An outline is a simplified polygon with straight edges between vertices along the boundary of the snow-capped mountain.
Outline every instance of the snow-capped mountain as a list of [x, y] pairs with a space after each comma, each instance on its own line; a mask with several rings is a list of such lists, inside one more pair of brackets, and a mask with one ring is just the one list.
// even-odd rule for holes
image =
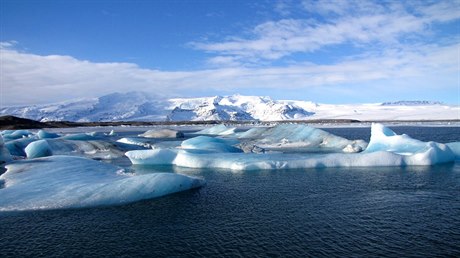
[[159, 101], [142, 92], [130, 92], [128, 93], [115, 93], [96, 98], [75, 100], [51, 104], [38, 105], [18, 107], [9, 107], [0, 109], [0, 114], [6, 115], [10, 115], [37, 120], [42, 122], [49, 121], [75, 121], [79, 122], [98, 121], [108, 121], [157, 120], [161, 120], [165, 118], [164, 109], [159, 110], [159, 107], [164, 106], [164, 101]]
[[243, 120], [275, 121], [284, 120], [337, 119], [353, 119], [366, 121], [387, 120], [445, 120], [460, 119], [460, 107], [456, 105], [445, 105], [439, 102], [417, 101], [403, 101], [368, 104], [352, 104], [342, 105], [320, 104], [308, 101], [274, 100], [269, 97], [235, 95], [195, 98], [177, 98], [164, 100], [141, 92], [130, 92], [126, 93], [115, 93], [96, 98], [75, 100], [51, 104], [0, 108], [0, 115], [10, 115], [42, 121], [174, 121]]
[[252, 120], [269, 121], [288, 120], [292, 119], [301, 120], [305, 119], [314, 114], [294, 104], [283, 101], [275, 101], [268, 97], [234, 95], [225, 97], [219, 96], [206, 98], [186, 99], [170, 99], [172, 110], [166, 119], [170, 121], [199, 120]]

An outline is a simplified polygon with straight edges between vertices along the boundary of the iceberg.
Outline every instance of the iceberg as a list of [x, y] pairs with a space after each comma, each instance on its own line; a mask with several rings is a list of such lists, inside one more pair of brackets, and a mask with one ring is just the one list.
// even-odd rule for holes
[[26, 157], [26, 154], [24, 150], [28, 144], [38, 139], [31, 137], [29, 138], [24, 138], [12, 140], [5, 143], [5, 146], [10, 153], [11, 155], [16, 156], [22, 157]]
[[119, 139], [118, 138], [117, 142], [130, 145], [135, 145], [140, 146], [146, 148], [152, 148], [153, 144], [150, 140], [141, 138], [130, 137], [127, 137]]
[[56, 138], [60, 137], [60, 135], [53, 133], [47, 132], [43, 130], [39, 130], [37, 133], [38, 138], [41, 139], [47, 139]]
[[[251, 153], [219, 153], [215, 152], [207, 153], [194, 152], [186, 149], [144, 150], [129, 151], [125, 154], [133, 164], [154, 165], [173, 165], [194, 168], [218, 168], [234, 170], [287, 169], [310, 168], [339, 167], [362, 167], [385, 166], [398, 166], [433, 165], [443, 163], [452, 162], [460, 157], [445, 144], [431, 142], [425, 143], [403, 135], [404, 141], [391, 143], [393, 138], [388, 139], [388, 144], [384, 144], [386, 137], [393, 137], [398, 136], [388, 128], [378, 123], [372, 126], [373, 131], [368, 149], [360, 153], [345, 153], [341, 152], [324, 154], [325, 153], [265, 153], [261, 154]], [[320, 133], [316, 142], [322, 141], [324, 139]], [[456, 142], [450, 146], [459, 146]], [[335, 139], [329, 135], [329, 139]]]
[[0, 164], [2, 164], [11, 161], [12, 159], [10, 152], [6, 148], [4, 144], [4, 141], [2, 136], [0, 134]]
[[119, 146], [109, 142], [98, 140], [85, 141], [75, 140], [66, 140], [59, 138], [56, 139], [50, 139], [46, 140], [48, 144], [53, 155], [63, 155], [82, 156], [94, 159], [102, 159], [106, 160], [111, 159], [115, 159], [124, 156], [124, 151], [120, 150]]
[[35, 141], [27, 145], [25, 149], [25, 151], [27, 158], [31, 159], [36, 158], [49, 156], [53, 155], [52, 151], [47, 141], [47, 140], [42, 139], [42, 140]]
[[151, 138], [183, 138], [184, 136], [184, 134], [182, 132], [170, 129], [151, 129], [153, 130], [149, 130], [144, 133], [139, 135], [140, 137]]
[[195, 133], [195, 134], [204, 135], [222, 135], [220, 136], [226, 135], [230, 135], [235, 133], [236, 128], [230, 128], [224, 125], [225, 124], [221, 124], [208, 128], [204, 129]]
[[203, 186], [206, 182], [202, 179], [174, 173], [158, 173], [138, 175], [126, 173], [119, 167], [109, 164], [80, 157], [60, 156], [51, 156], [30, 160], [17, 161], [6, 166], [7, 171], [0, 176], [0, 197], [0, 211], [79, 208], [99, 206], [120, 205], [146, 199], [154, 198]]
[[289, 151], [303, 149], [308, 152], [335, 152], [339, 151], [346, 152], [359, 152], [365, 149], [368, 144], [362, 140], [349, 140], [327, 132], [323, 130], [300, 124], [282, 124], [274, 127], [266, 128], [253, 128], [245, 132], [237, 134], [237, 138], [242, 141], [240, 147], [246, 152], [283, 151]]
[[183, 141], [180, 148], [187, 149], [198, 150], [214, 152], [242, 152], [242, 150], [233, 146], [234, 145], [239, 143], [239, 141], [232, 139], [224, 139], [206, 136], [199, 136]]
[[13, 140], [24, 138], [31, 136], [32, 134], [30, 131], [26, 130], [5, 130], [1, 132], [1, 134], [3, 137], [5, 142], [7, 142]]

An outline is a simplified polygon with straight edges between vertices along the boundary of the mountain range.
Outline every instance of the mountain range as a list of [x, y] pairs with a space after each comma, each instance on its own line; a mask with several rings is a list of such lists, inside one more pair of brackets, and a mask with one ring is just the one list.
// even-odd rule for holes
[[227, 120], [240, 121], [244, 120], [267, 121], [294, 120], [327, 119], [351, 119], [367, 121], [384, 120], [460, 120], [460, 107], [456, 105], [446, 105], [439, 102], [423, 101], [404, 101], [364, 104], [321, 104], [309, 101], [281, 100], [274, 100], [269, 97], [257, 96], [245, 96], [239, 95], [190, 98], [159, 99], [142, 92], [129, 92], [127, 93], [115, 93], [96, 98], [72, 100], [58, 103], [25, 106], [7, 107], [0, 108], [0, 115], [12, 115], [44, 122], [49, 121], [73, 121], [77, 122], [108, 121], [194, 121]]

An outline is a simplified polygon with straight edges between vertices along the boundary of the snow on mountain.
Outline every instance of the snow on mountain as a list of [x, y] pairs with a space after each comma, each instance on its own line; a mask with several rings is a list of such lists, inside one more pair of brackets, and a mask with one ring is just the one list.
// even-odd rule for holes
[[404, 101], [367, 104], [350, 104], [342, 105], [320, 104], [309, 101], [274, 100], [269, 97], [236, 95], [193, 98], [177, 98], [166, 100], [160, 100], [156, 97], [140, 92], [129, 92], [127, 93], [115, 93], [97, 98], [75, 100], [51, 104], [0, 108], [0, 115], [10, 115], [42, 121], [120, 121], [196, 121], [219, 120], [232, 120], [236, 121], [247, 120], [272, 121], [287, 120], [334, 119], [353, 119], [365, 121], [392, 120], [443, 120], [460, 119], [460, 105], [445, 105], [439, 102], [421, 101]]
[[205, 120], [256, 120], [267, 121], [288, 120], [292, 119], [301, 120], [305, 119], [314, 114], [296, 105], [281, 101], [275, 101], [268, 97], [234, 95], [223, 97], [219, 96], [206, 98], [186, 99], [170, 99], [172, 110], [166, 120], [173, 121], [177, 121], [190, 120], [194, 121]]
[[163, 101], [156, 100], [145, 93], [137, 92], [131, 92], [127, 93], [115, 93], [96, 98], [86, 99], [82, 99], [51, 104], [38, 105], [18, 107], [9, 107], [0, 109], [0, 114], [5, 115], [10, 115], [42, 121], [74, 121], [81, 122], [96, 121], [149, 120], [161, 120], [165, 118], [164, 109], [159, 109], [159, 107], [164, 106]]

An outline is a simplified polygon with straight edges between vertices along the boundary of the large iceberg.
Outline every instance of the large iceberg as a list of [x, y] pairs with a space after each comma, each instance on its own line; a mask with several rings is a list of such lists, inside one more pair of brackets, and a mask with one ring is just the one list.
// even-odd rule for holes
[[[393, 138], [386, 140], [390, 141], [385, 146], [386, 137], [393, 137], [398, 136], [391, 129], [379, 124], [373, 124], [371, 140], [368, 149], [361, 153], [345, 153], [341, 152], [324, 154], [318, 153], [289, 154], [285, 153], [266, 153], [262, 154], [248, 153], [204, 153], [175, 149], [130, 151], [125, 154], [133, 164], [172, 165], [195, 168], [221, 168], [235, 170], [283, 169], [335, 167], [357, 167], [392, 166], [432, 165], [454, 161], [459, 158], [446, 144], [430, 142], [426, 143], [413, 139], [407, 136], [399, 137], [398, 141], [391, 142]], [[324, 139], [320, 133], [316, 142]]]
[[269, 151], [296, 151], [303, 150], [307, 152], [335, 152], [339, 151], [346, 152], [359, 152], [365, 149], [368, 144], [362, 140], [349, 140], [310, 126], [299, 124], [282, 124], [274, 127], [267, 128], [261, 127], [257, 128], [253, 128], [243, 133], [239, 133], [237, 136], [242, 142], [240, 146], [245, 152], [260, 152], [260, 150]]
[[119, 167], [109, 164], [79, 157], [61, 156], [52, 156], [30, 160], [17, 161], [6, 166], [7, 171], [0, 176], [0, 211], [76, 208], [98, 206], [118, 205], [162, 196], [199, 187], [205, 184], [203, 179], [172, 173], [158, 173], [139, 175], [126, 173]]

